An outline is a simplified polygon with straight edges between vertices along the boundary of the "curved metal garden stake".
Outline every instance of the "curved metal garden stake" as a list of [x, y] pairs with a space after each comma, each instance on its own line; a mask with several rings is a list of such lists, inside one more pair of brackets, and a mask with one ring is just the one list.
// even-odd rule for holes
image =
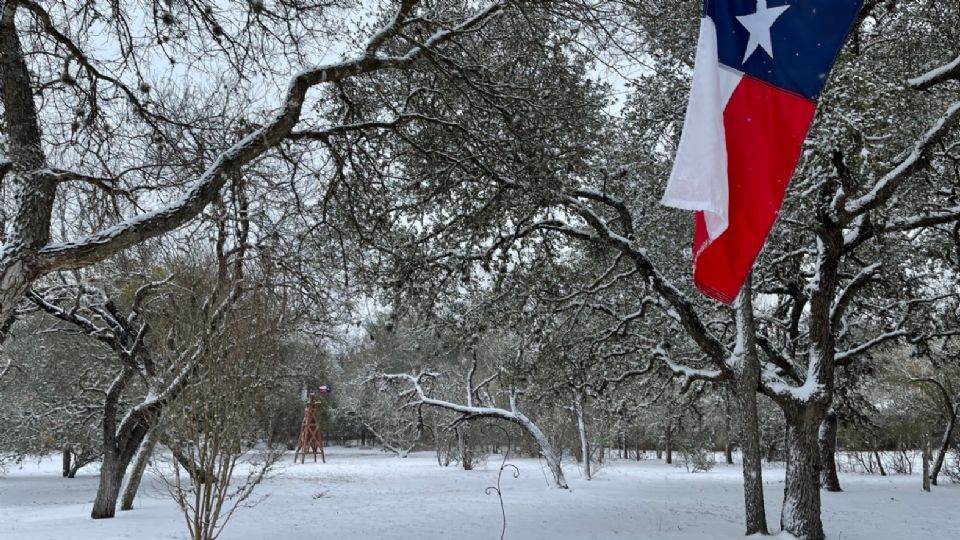
[[512, 446], [512, 439], [508, 431], [501, 426], [492, 426], [488, 425], [481, 428], [481, 432], [484, 432], [486, 428], [491, 427], [499, 429], [504, 432], [507, 440], [507, 447], [500, 467], [498, 473], [496, 486], [490, 486], [485, 489], [485, 494], [489, 495], [494, 492], [497, 494], [501, 508], [502, 522], [502, 526], [500, 540], [505, 539], [506, 523], [506, 516], [501, 487], [501, 482], [503, 471], [508, 468], [512, 469], [513, 478], [518, 478], [520, 473], [518, 468], [515, 465], [506, 463]]

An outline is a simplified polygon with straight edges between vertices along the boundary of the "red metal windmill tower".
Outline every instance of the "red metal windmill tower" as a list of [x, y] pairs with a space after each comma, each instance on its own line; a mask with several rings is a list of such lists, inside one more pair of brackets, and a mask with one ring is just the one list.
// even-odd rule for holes
[[300, 463], [303, 464], [307, 453], [312, 451], [315, 463], [318, 450], [324, 464], [325, 458], [322, 435], [320, 430], [320, 426], [317, 414], [316, 393], [311, 393], [307, 404], [297, 447], [295, 453], [295, 464], [299, 455]]

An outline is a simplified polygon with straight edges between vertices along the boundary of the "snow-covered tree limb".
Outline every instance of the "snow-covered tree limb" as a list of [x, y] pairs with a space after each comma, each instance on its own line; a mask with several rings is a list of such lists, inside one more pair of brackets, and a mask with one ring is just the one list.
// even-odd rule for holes
[[960, 79], [960, 55], [953, 61], [931, 70], [917, 77], [908, 80], [908, 84], [913, 88], [919, 90], [925, 90], [939, 84], [949, 80], [956, 80]]
[[437, 378], [438, 373], [423, 372], [416, 375], [404, 373], [396, 374], [377, 374], [374, 379], [384, 381], [392, 381], [410, 385], [411, 402], [407, 405], [425, 405], [455, 412], [461, 415], [461, 420], [480, 418], [497, 418], [518, 424], [536, 441], [553, 475], [556, 486], [566, 490], [567, 486], [560, 464], [560, 458], [546, 435], [537, 424], [519, 410], [518, 391], [511, 389], [509, 396], [510, 409], [506, 409], [492, 406], [470, 406], [436, 398], [430, 397], [424, 389], [422, 383]]
[[948, 106], [945, 112], [918, 138], [909, 154], [894, 168], [878, 180], [869, 191], [860, 197], [846, 203], [843, 211], [850, 216], [856, 216], [884, 205], [907, 179], [924, 167], [926, 157], [931, 148], [953, 130], [960, 118], [960, 102], [955, 102]]

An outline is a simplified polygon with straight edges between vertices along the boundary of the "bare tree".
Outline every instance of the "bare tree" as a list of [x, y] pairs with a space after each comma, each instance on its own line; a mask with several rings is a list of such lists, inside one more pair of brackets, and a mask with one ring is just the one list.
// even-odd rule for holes
[[516, 389], [509, 390], [509, 410], [485, 404], [482, 399], [477, 402], [478, 398], [477, 394], [482, 387], [475, 386], [468, 390], [469, 399], [465, 404], [457, 403], [430, 397], [423, 386], [438, 377], [437, 373], [424, 372], [416, 375], [406, 374], [378, 374], [375, 379], [388, 382], [392, 381], [411, 386], [400, 395], [408, 399], [407, 406], [428, 406], [448, 410], [459, 414], [461, 422], [481, 418], [496, 418], [517, 424], [536, 442], [551, 472], [555, 486], [567, 490], [567, 485], [560, 463], [560, 457], [542, 429], [519, 409], [520, 391]]
[[[95, 16], [96, 7], [88, 2], [65, 2], [49, 9], [32, 0], [4, 1], [0, 15], [0, 68], [6, 139], [3, 186], [15, 195], [4, 220], [5, 230], [0, 258], [0, 321], [6, 322], [36, 279], [53, 271], [78, 268], [95, 263], [139, 243], [183, 226], [217, 198], [230, 177], [290, 139], [302, 119], [311, 89], [382, 71], [407, 69], [421, 57], [478, 28], [502, 11], [505, 2], [494, 1], [451, 17], [415, 0], [397, 1], [357, 53], [342, 60], [316, 67], [307, 53], [316, 43], [317, 29], [308, 27], [314, 15], [324, 20], [323, 5], [302, 8], [299, 2], [281, 1], [274, 11], [260, 3], [238, 3], [229, 10], [205, 10], [186, 2], [176, 13], [158, 1], [152, 3], [155, 43], [147, 46], [134, 39], [133, 23], [141, 15], [139, 2], [115, 2], [111, 17]], [[247, 90], [256, 86], [244, 69], [258, 69], [289, 81], [273, 111], [246, 125], [231, 143], [186, 168], [150, 158], [159, 141], [174, 149], [191, 138], [182, 135], [207, 128], [176, 115], [184, 109], [173, 87], [169, 93], [154, 91], [139, 66], [160, 56], [174, 62], [177, 54], [189, 57], [217, 56], [223, 68]], [[140, 212], [140, 201], [133, 200], [133, 215], [118, 215], [113, 223], [56, 239], [52, 233], [54, 209], [63, 204], [58, 186], [80, 183], [113, 197], [163, 185], [168, 174], [184, 189], [171, 203]], [[122, 58], [115, 62], [84, 48], [85, 37], [93, 33], [112, 39]], [[54, 148], [65, 141], [81, 155], [94, 154], [97, 166], [87, 166], [83, 160], [56, 164]], [[258, 50], [258, 43], [280, 48], [294, 42], [293, 55], [271, 69], [266, 50]], [[357, 124], [335, 124], [313, 130], [314, 139], [363, 128]], [[106, 139], [119, 159], [113, 163], [102, 147], [84, 146], [90, 133]], [[37, 106], [34, 96], [39, 88], [50, 86], [56, 111]], [[73, 129], [58, 122], [58, 114], [67, 110], [83, 111]], [[137, 126], [133, 134], [111, 129], [128, 116], [137, 119], [123, 127]], [[242, 123], [230, 121], [212, 128], [225, 132]], [[143, 155], [121, 155], [125, 148], [139, 148]], [[64, 138], [49, 143], [41, 134]], [[293, 77], [278, 72], [302, 69]], [[422, 39], [407, 40], [410, 34], [423, 34]], [[137, 89], [123, 81], [140, 80]], [[121, 96], [120, 105], [106, 105]]]
[[[951, 448], [954, 435], [956, 428], [958, 416], [960, 416], [960, 395], [952, 396], [950, 390], [952, 386], [949, 380], [941, 381], [931, 377], [917, 377], [910, 380], [919, 384], [930, 384], [938, 394], [942, 404], [944, 415], [946, 419], [940, 441], [936, 448], [937, 452], [932, 467], [928, 470], [924, 467], [924, 474], [928, 474], [930, 483], [934, 485], [938, 485], [938, 478], [943, 467], [947, 455]], [[925, 444], [925, 455], [929, 454], [929, 444]]]

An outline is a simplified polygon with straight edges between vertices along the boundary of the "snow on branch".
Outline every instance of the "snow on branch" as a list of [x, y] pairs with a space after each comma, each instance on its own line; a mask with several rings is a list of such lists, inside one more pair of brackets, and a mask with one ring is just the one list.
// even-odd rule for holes
[[470, 418], [487, 417], [496, 417], [517, 422], [518, 418], [515, 400], [511, 398], [511, 410], [488, 406], [473, 406], [460, 404], [440, 399], [429, 397], [423, 387], [423, 382], [439, 377], [439, 373], [429, 372], [424, 372], [414, 375], [405, 373], [397, 374], [380, 374], [371, 378], [374, 380], [397, 381], [411, 385], [413, 400], [410, 404], [423, 404], [456, 412]]
[[822, 398], [826, 395], [824, 385], [818, 383], [815, 376], [809, 373], [805, 381], [801, 385], [797, 386], [792, 385], [783, 380], [778, 374], [768, 369], [761, 370], [761, 386], [766, 394], [800, 403], [809, 403]]
[[[557, 202], [579, 215], [594, 232], [584, 238], [560, 229], [556, 229], [562, 233], [579, 238], [607, 244], [625, 255], [632, 263], [638, 274], [645, 279], [669, 307], [667, 314], [676, 319], [683, 326], [687, 333], [712, 362], [721, 367], [727, 356], [726, 348], [708, 329], [699, 315], [692, 301], [666, 278], [659, 271], [645, 250], [636, 248], [632, 239], [632, 216], [623, 203], [617, 199], [592, 190], [581, 189], [569, 194], [557, 193]], [[610, 223], [603, 219], [589, 206], [587, 201], [604, 206], [616, 212], [623, 229], [622, 233], [613, 230]]]
[[539, 426], [518, 409], [518, 391], [511, 389], [509, 395], [510, 408], [506, 409], [490, 406], [470, 406], [430, 397], [424, 389], [423, 384], [427, 381], [437, 378], [440, 374], [429, 372], [422, 372], [416, 375], [407, 373], [395, 374], [378, 374], [367, 380], [400, 382], [410, 385], [411, 389], [401, 395], [409, 395], [413, 400], [405, 406], [419, 407], [425, 405], [459, 413], [461, 417], [453, 425], [476, 418], [497, 418], [509, 421], [518, 425], [537, 442], [541, 452], [551, 471], [555, 486], [567, 490], [567, 484], [560, 463], [561, 454], [555, 451], [547, 436]]
[[10, 373], [11, 369], [15, 367], [13, 364], [12, 359], [7, 359], [6, 364], [2, 370], [0, 370], [0, 382]]
[[[376, 53], [387, 39], [398, 34], [402, 25], [393, 20], [382, 30], [374, 34], [361, 56], [303, 71], [292, 78], [280, 109], [272, 119], [221, 153], [199, 177], [183, 197], [164, 207], [132, 217], [104, 230], [74, 241], [46, 246], [39, 253], [40, 266], [46, 271], [78, 268], [99, 261], [146, 239], [160, 235], [180, 227], [199, 213], [218, 196], [229, 176], [275, 147], [291, 133], [300, 119], [307, 92], [316, 85], [340, 81], [362, 74], [408, 66], [426, 51], [442, 44], [456, 36], [479, 28], [503, 9], [505, 0], [487, 3], [454, 27], [437, 31], [420, 44], [414, 45], [400, 56], [381, 56]], [[412, 6], [413, 2], [405, 1], [401, 6], [400, 19]]]
[[899, 326], [898, 328], [883, 333], [865, 342], [843, 351], [837, 352], [835, 356], [836, 365], [846, 365], [850, 363], [859, 356], [885, 343], [908, 335], [908, 331]]
[[852, 300], [858, 292], [874, 280], [881, 267], [881, 263], [874, 263], [860, 270], [858, 274], [851, 280], [847, 284], [838, 295], [831, 312], [831, 324], [835, 329], [843, 317], [846, 310]]
[[881, 206], [887, 202], [905, 180], [921, 169], [925, 163], [925, 158], [929, 149], [944, 138], [955, 126], [960, 118], [960, 102], [955, 102], [949, 106], [944, 114], [916, 141], [912, 150], [896, 167], [878, 180], [869, 192], [845, 205], [844, 210], [849, 216], [857, 216]]
[[757, 344], [764, 353], [766, 357], [776, 368], [780, 370], [793, 381], [800, 383], [803, 379], [801, 367], [797, 365], [794, 361], [777, 348], [764, 336], [758, 335], [756, 339]]
[[715, 382], [720, 382], [729, 379], [731, 375], [730, 371], [722, 370], [713, 370], [693, 368], [674, 362], [670, 354], [666, 345], [662, 344], [656, 347], [654, 351], [654, 356], [661, 359], [676, 378], [680, 379], [681, 383], [681, 393], [685, 393], [693, 383], [698, 381]]
[[919, 90], [924, 90], [946, 81], [951, 80], [960, 80], [960, 56], [959, 56], [951, 62], [931, 70], [926, 73], [907, 81], [912, 88]]
[[932, 212], [889, 221], [883, 228], [883, 232], [906, 231], [960, 221], [960, 206], [953, 206], [937, 212]]

